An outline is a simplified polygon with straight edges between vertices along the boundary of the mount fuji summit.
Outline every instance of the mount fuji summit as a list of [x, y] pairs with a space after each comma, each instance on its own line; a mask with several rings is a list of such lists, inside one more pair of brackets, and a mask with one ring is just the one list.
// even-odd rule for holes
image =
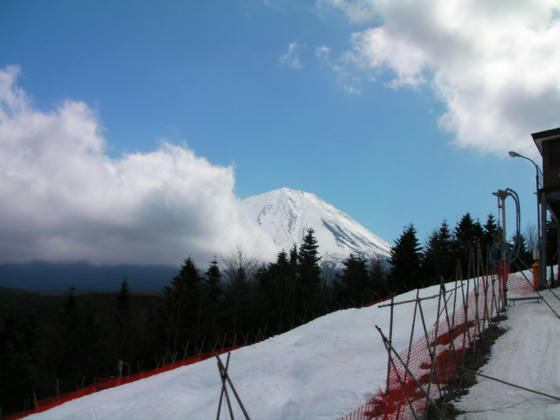
[[319, 246], [319, 252], [324, 261], [331, 261], [339, 264], [348, 257], [350, 253], [361, 256], [367, 259], [375, 258], [388, 259], [391, 247], [389, 243], [373, 233], [346, 214], [320, 198], [315, 194], [287, 188], [282, 188], [244, 199], [241, 203], [242, 215], [250, 221], [255, 222], [270, 236], [279, 249], [287, 251], [295, 244], [299, 245], [308, 229], [312, 227]]

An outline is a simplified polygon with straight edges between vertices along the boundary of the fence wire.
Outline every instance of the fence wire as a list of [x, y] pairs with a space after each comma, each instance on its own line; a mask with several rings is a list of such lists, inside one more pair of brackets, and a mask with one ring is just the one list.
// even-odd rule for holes
[[[425, 301], [417, 296], [407, 304], [414, 304], [411, 333], [408, 347], [397, 353], [390, 345], [389, 341], [379, 329], [388, 350], [388, 362], [387, 385], [385, 390], [381, 390], [372, 398], [339, 420], [402, 419], [411, 419], [420, 418], [427, 410], [430, 404], [439, 399], [445, 392], [445, 385], [455, 373], [466, 353], [481, 333], [488, 328], [506, 303], [505, 294], [516, 298], [535, 294], [535, 288], [521, 275], [510, 275], [504, 267], [492, 273], [453, 283], [441, 284], [438, 298], [437, 315], [435, 320], [425, 320], [423, 305]], [[422, 323], [421, 331], [413, 325]]]

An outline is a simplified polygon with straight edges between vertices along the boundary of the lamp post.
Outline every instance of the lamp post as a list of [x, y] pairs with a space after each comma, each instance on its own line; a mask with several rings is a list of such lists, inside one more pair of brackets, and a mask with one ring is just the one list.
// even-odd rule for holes
[[[541, 237], [541, 216], [540, 201], [540, 197], [539, 192], [542, 187], [542, 183], [543, 175], [541, 170], [539, 166], [531, 159], [514, 151], [509, 151], [509, 157], [518, 157], [527, 160], [533, 164], [536, 170], [536, 184], [537, 206], [537, 213], [538, 233], [539, 245], [543, 245], [541, 242], [542, 238]], [[547, 221], [543, 221], [544, 224]]]

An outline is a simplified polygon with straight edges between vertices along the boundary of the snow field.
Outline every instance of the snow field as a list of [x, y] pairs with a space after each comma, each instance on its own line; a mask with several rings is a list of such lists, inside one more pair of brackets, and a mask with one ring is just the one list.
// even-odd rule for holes
[[[342, 310], [324, 316], [288, 332], [268, 339], [260, 343], [233, 351], [231, 355], [229, 374], [249, 414], [256, 419], [337, 419], [354, 410], [386, 385], [387, 352], [374, 326], [378, 325], [387, 336], [389, 327], [389, 309], [376, 305], [368, 308]], [[44, 412], [27, 417], [33, 419], [215, 419], [221, 387], [216, 361], [210, 359], [118, 387], [109, 389], [74, 400]], [[560, 320], [543, 304], [520, 302], [507, 308], [508, 319], [502, 324], [509, 330], [494, 344], [490, 361], [481, 369], [482, 373], [544, 392], [560, 396], [560, 356], [557, 343], [560, 336]], [[462, 419], [560, 419], [560, 404], [556, 401], [484, 379], [478, 378], [478, 383], [457, 403], [457, 407], [465, 411]], [[414, 303], [395, 306], [394, 317], [393, 345], [399, 352], [408, 347]], [[421, 302], [428, 328], [436, 318], [437, 298]], [[420, 297], [437, 295], [438, 285], [420, 290]], [[545, 290], [544, 297], [560, 311], [560, 302]], [[416, 290], [395, 297], [396, 302], [415, 298]], [[417, 321], [414, 336], [419, 337], [423, 334], [422, 327]], [[242, 413], [234, 404], [236, 418]]]
[[[367, 308], [342, 310], [324, 316], [288, 332], [268, 339], [260, 343], [233, 351], [230, 358], [229, 374], [249, 414], [257, 419], [336, 419], [357, 408], [381, 388], [385, 387], [387, 361], [387, 353], [374, 325], [378, 325], [388, 334], [389, 309], [376, 306]], [[50, 410], [27, 417], [33, 419], [207, 419], [216, 417], [221, 385], [216, 360], [211, 359], [186, 366], [132, 383], [109, 389], [71, 401]], [[405, 304], [395, 308], [393, 339], [394, 347], [401, 349], [408, 345], [413, 305]], [[437, 299], [426, 301], [425, 314], [427, 320], [435, 318]], [[421, 296], [429, 296], [437, 293], [437, 285], [421, 290]], [[413, 291], [399, 296], [396, 300], [413, 299], [417, 292]], [[242, 415], [238, 408], [236, 415]], [[221, 357], [225, 364], [225, 354]]]
[[[490, 361], [481, 369], [480, 373], [542, 392], [560, 397], [560, 321], [544, 303], [539, 304], [531, 302], [519, 303], [507, 308], [508, 319], [501, 324], [507, 329], [506, 333], [497, 340], [492, 349]], [[470, 389], [468, 394], [461, 398], [456, 407], [467, 412], [459, 418], [464, 420], [485, 419], [505, 419], [509, 420], [524, 419], [560, 419], [560, 401], [537, 395], [477, 376], [477, 384]], [[542, 295], [556, 311], [560, 311], [560, 302], [548, 291], [543, 291]], [[560, 290], [554, 289], [555, 293], [560, 296]]]

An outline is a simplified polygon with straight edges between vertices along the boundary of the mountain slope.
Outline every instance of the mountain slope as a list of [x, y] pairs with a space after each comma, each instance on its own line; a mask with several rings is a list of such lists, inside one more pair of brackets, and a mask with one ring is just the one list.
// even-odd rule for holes
[[242, 212], [243, 216], [258, 223], [272, 238], [278, 247], [287, 251], [295, 243], [300, 244], [308, 227], [313, 229], [319, 244], [319, 251], [324, 260], [342, 261], [351, 253], [357, 254], [369, 259], [374, 256], [382, 258], [388, 258], [391, 246], [387, 242], [373, 233], [346, 214], [313, 194], [288, 188], [283, 188], [248, 198], [242, 201]]

